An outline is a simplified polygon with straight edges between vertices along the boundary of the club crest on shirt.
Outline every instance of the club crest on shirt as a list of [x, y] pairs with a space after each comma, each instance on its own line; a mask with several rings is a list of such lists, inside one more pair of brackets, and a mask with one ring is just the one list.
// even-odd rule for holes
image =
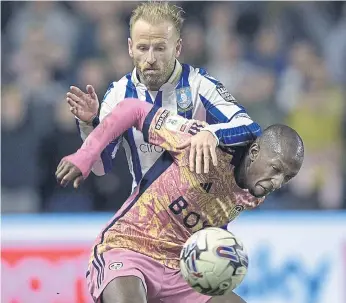
[[109, 267], [110, 270], [118, 270], [122, 268], [123, 267], [123, 263], [121, 262], [114, 262], [110, 264]]
[[236, 103], [236, 99], [231, 95], [223, 84], [219, 82], [216, 86], [216, 89], [219, 94], [225, 101], [229, 102]]
[[245, 210], [245, 207], [242, 205], [237, 204], [237, 205], [234, 206], [231, 210], [229, 214], [229, 218], [231, 221], [235, 219], [237, 217], [238, 217], [241, 212]]
[[177, 89], [176, 92], [177, 102], [178, 108], [178, 112], [185, 112], [191, 110], [193, 106], [192, 101], [192, 95], [191, 91], [189, 87], [182, 87], [184, 88]]

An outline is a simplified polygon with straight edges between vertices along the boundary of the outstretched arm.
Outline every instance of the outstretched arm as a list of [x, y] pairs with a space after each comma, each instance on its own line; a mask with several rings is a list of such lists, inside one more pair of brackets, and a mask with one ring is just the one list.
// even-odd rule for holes
[[74, 182], [74, 187], [78, 187], [81, 182], [89, 176], [93, 164], [99, 159], [101, 153], [108, 144], [116, 138], [120, 136], [128, 129], [134, 126], [139, 130], [142, 130], [144, 121], [153, 106], [148, 103], [135, 99], [128, 99], [121, 102], [114, 108], [110, 114], [105, 117], [102, 121], [90, 134], [86, 139], [81, 147], [77, 152], [62, 159], [56, 171], [56, 177], [61, 184], [61, 185], [65, 186], [72, 181]]
[[[117, 99], [116, 89], [117, 91], [117, 82], [111, 83], [100, 104], [100, 112], [98, 117], [99, 101], [94, 88], [89, 84], [86, 88], [86, 93], [77, 87], [72, 86], [67, 94], [67, 101], [70, 106], [70, 110], [75, 116], [78, 130], [83, 141], [85, 141], [86, 137], [93, 131], [104, 117], [110, 113], [115, 105], [121, 101]], [[122, 143], [122, 137], [120, 137], [109, 143], [103, 151], [98, 159], [94, 164], [92, 170], [96, 175], [101, 176], [111, 171], [114, 157]]]

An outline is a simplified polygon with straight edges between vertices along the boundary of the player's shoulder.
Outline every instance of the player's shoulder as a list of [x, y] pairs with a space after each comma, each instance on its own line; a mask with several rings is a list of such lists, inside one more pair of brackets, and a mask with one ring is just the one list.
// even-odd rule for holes
[[121, 78], [117, 81], [118, 85], [124, 87], [126, 87], [127, 86], [129, 82], [131, 82], [132, 73], [128, 73], [126, 74]]
[[209, 74], [205, 68], [197, 68], [190, 66], [190, 75], [191, 79], [190, 80], [191, 86], [195, 89], [197, 93], [205, 98], [210, 101], [224, 101], [229, 102], [236, 105], [236, 100], [232, 94], [231, 94], [220, 80]]
[[192, 82], [203, 82], [203, 84], [210, 85], [215, 87], [220, 81], [208, 73], [208, 72], [205, 68], [201, 67], [195, 67], [191, 65], [185, 64], [189, 69], [189, 80]]
[[222, 83], [216, 78], [209, 74], [207, 70], [205, 68], [201, 67], [195, 67], [190, 65], [186, 65], [188, 66], [190, 71], [189, 74], [189, 82], [192, 87], [197, 90], [198, 94], [204, 95], [211, 92], [211, 91], [215, 91]]
[[212, 100], [222, 98], [226, 101], [234, 102], [235, 100], [233, 96], [229, 93], [221, 81], [209, 74], [205, 68], [197, 68], [189, 65], [190, 72], [189, 77], [189, 82], [192, 88], [199, 95]]
[[126, 88], [131, 80], [131, 73], [128, 73], [122, 77], [117, 81], [115, 81], [112, 83], [114, 87], [114, 89], [119, 90], [126, 89]]
[[106, 92], [104, 95], [102, 102], [107, 104], [111, 106], [113, 106], [117, 103], [124, 99], [124, 95], [129, 81], [129, 74], [125, 75], [117, 81], [114, 81], [110, 83]]
[[126, 88], [130, 79], [131, 79], [131, 73], [125, 75], [118, 80], [116, 80], [110, 83], [108, 88], [107, 91], [107, 92], [113, 90], [118, 90], [122, 88]]

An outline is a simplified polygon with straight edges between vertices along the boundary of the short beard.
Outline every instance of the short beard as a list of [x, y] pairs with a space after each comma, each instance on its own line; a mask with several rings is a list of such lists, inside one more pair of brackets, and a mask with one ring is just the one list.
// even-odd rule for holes
[[134, 62], [138, 74], [141, 82], [150, 90], [153, 91], [158, 91], [161, 86], [166, 83], [169, 78], [171, 75], [174, 69], [175, 63], [175, 58], [165, 66], [164, 67], [161, 74], [159, 75], [145, 75], [141, 72], [140, 68], [136, 62]]

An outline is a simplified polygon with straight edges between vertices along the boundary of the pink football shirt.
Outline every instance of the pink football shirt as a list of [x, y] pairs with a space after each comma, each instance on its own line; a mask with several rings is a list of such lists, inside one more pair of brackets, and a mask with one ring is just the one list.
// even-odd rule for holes
[[237, 149], [225, 151], [217, 148], [218, 167], [211, 166], [210, 174], [197, 174], [189, 171], [188, 150], [177, 151], [176, 146], [202, 129], [207, 123], [194, 120], [189, 120], [172, 114], [168, 111], [137, 100], [132, 99], [121, 102], [102, 122], [87, 139], [80, 150], [75, 154], [65, 158], [80, 168], [85, 178], [89, 174], [92, 163], [107, 144], [113, 139], [118, 136], [128, 128], [134, 126], [142, 131], [147, 142], [154, 145], [160, 146], [166, 150], [144, 177], [134, 194], [128, 198], [121, 208], [108, 223], [99, 235], [96, 240], [90, 262], [97, 258], [107, 251], [113, 249], [127, 249], [146, 255], [173, 269], [179, 269], [179, 254], [186, 240], [195, 232], [207, 226], [213, 226], [220, 227], [235, 219], [243, 210], [251, 209], [259, 205], [264, 200], [255, 198], [245, 190], [238, 187], [234, 177], [234, 166], [237, 160]]

